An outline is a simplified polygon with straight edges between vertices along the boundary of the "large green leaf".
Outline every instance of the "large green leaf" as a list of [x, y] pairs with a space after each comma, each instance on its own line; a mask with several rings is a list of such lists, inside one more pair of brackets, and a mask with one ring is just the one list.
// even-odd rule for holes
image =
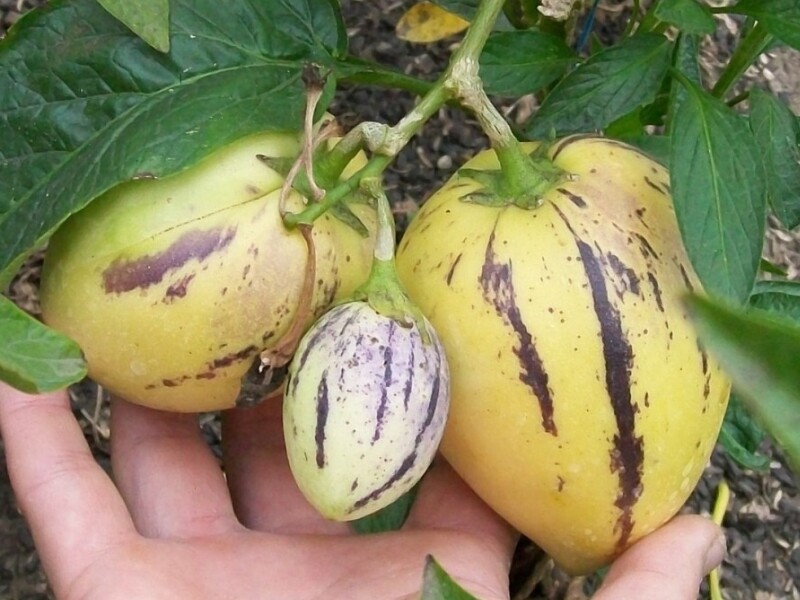
[[729, 107], [695, 84], [684, 78], [683, 82], [689, 92], [672, 119], [670, 162], [671, 187], [677, 218], [688, 254], [706, 290], [713, 294], [729, 298], [743, 304], [751, 292], [759, 265], [763, 240], [766, 210], [764, 173], [753, 135], [746, 122]]
[[794, 321], [800, 326], [800, 282], [792, 281], [769, 280], [758, 282], [755, 287], [749, 303], [753, 307], [777, 313]]
[[51, 330], [25, 313], [4, 296], [0, 295], [0, 330], [3, 342], [0, 346], [0, 379], [25, 392], [36, 393], [51, 391], [62, 388], [83, 378], [86, 374], [85, 364], [80, 350], [76, 344]]
[[765, 169], [769, 203], [775, 215], [788, 230], [800, 225], [800, 147], [797, 142], [800, 137], [800, 128], [791, 110], [776, 97], [754, 86], [750, 95], [750, 126], [754, 133]]
[[[680, 33], [677, 38], [673, 55], [673, 68], [679, 71], [685, 77], [694, 83], [702, 86], [702, 79], [699, 62], [699, 40], [698, 36]], [[673, 118], [680, 108], [688, 93], [684, 85], [677, 78], [672, 78], [670, 82], [669, 103], [669, 109], [667, 117], [667, 134], [671, 131]]]
[[416, 497], [419, 486], [418, 483], [408, 492], [387, 506], [371, 514], [351, 522], [351, 526], [353, 530], [360, 534], [371, 534], [399, 530], [405, 522]]
[[716, 28], [716, 24], [708, 6], [695, 0], [662, 0], [655, 8], [655, 16], [660, 20], [677, 26], [683, 33], [697, 35], [713, 33]]
[[133, 2], [129, 0], [97, 0], [101, 5], [111, 14], [127, 26], [137, 35], [154, 48], [162, 52], [168, 52], [170, 44], [169, 35], [169, 0], [148, 0], [144, 2]]
[[0, 270], [7, 278], [16, 263], [71, 214], [114, 185], [137, 176], [163, 176], [190, 166], [217, 148], [252, 132], [301, 127], [304, 100], [301, 72], [304, 61], [332, 63], [331, 55], [341, 53], [345, 40], [337, 6], [330, 0], [173, 0], [171, 51], [166, 55], [153, 50], [92, 0], [57, 0], [23, 17], [0, 44]]
[[486, 91], [491, 94], [515, 97], [538, 91], [563, 75], [577, 60], [575, 53], [559, 38], [534, 29], [494, 33], [489, 37], [480, 57], [480, 72]]
[[718, 360], [731, 378], [733, 385], [749, 410], [785, 451], [794, 470], [800, 469], [800, 369], [797, 364], [800, 353], [800, 327], [793, 322], [762, 311], [755, 310], [745, 311], [731, 308], [700, 297], [693, 297], [688, 300], [688, 306], [701, 341]]
[[[25, 15], [0, 43], [0, 287], [7, 283], [24, 257], [44, 240], [69, 216], [111, 187], [135, 177], [161, 177], [188, 167], [220, 147], [253, 132], [301, 128], [305, 100], [301, 69], [308, 60], [328, 65], [345, 52], [346, 38], [338, 7], [333, 0], [171, 0], [171, 49], [166, 55], [150, 47], [93, 0], [56, 0]], [[54, 332], [42, 333], [43, 326], [31, 319], [0, 319], [2, 347], [15, 349], [0, 370], [0, 377], [23, 389], [42, 390], [74, 381], [83, 371], [80, 355], [74, 356], [75, 344]], [[28, 351], [32, 340], [36, 342], [35, 351]]]
[[600, 130], [612, 122], [638, 108], [654, 101], [669, 65], [671, 43], [663, 36], [651, 34], [641, 34], [627, 39], [615, 46], [594, 55], [565, 77], [544, 100], [540, 109], [525, 126], [525, 134], [533, 138], [548, 136], [553, 131], [560, 135], [581, 132]]
[[737, 394], [732, 394], [728, 405], [720, 432], [719, 441], [724, 449], [730, 457], [743, 467], [757, 471], [768, 471], [770, 462], [769, 457], [759, 453], [759, 447], [765, 436], [765, 431], [753, 419], [745, 408]]
[[800, 50], [800, 0], [741, 0], [732, 7], [731, 11], [750, 16], [761, 22], [767, 31], [785, 43]]

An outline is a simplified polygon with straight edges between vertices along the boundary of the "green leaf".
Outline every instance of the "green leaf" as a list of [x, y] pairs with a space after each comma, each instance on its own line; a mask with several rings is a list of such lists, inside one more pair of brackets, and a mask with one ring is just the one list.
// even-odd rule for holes
[[156, 50], [165, 53], [169, 51], [170, 44], [169, 33], [169, 0], [149, 0], [142, 2], [133, 2], [129, 0], [97, 0], [108, 12], [128, 27], [133, 32]]
[[793, 320], [800, 326], [800, 282], [770, 280], [757, 282], [749, 302], [752, 307], [776, 313]]
[[53, 331], [34, 319], [5, 297], [0, 294], [0, 338], [4, 340], [0, 347], [0, 379], [27, 393], [39, 393], [57, 390], [82, 379], [86, 374], [86, 366], [79, 348], [73, 341]]
[[435, 4], [448, 11], [458, 15], [468, 20], [472, 20], [474, 17], [478, 7], [479, 0], [434, 0]]
[[454, 581], [436, 561], [431, 555], [426, 557], [426, 562], [423, 577], [423, 586], [420, 600], [479, 600], [466, 591]]
[[62, 221], [109, 188], [137, 176], [164, 176], [189, 167], [219, 147], [256, 131], [300, 129], [305, 100], [301, 72], [306, 60], [330, 65], [346, 43], [338, 9], [333, 0], [172, 0], [172, 46], [168, 56], [153, 50], [92, 0], [55, 1], [24, 16], [0, 43], [0, 272], [7, 278], [23, 256], [42, 242]]
[[716, 24], [708, 6], [700, 3], [696, 0], [661, 0], [655, 8], [655, 17], [676, 27], [685, 33], [696, 35], [709, 34], [715, 32]]
[[774, 214], [788, 230], [800, 225], [800, 147], [798, 143], [800, 132], [795, 116], [789, 108], [777, 98], [755, 86], [750, 93], [750, 122], [765, 169], [768, 200]]
[[562, 39], [535, 29], [520, 31], [496, 32], [490, 35], [480, 57], [480, 72], [486, 91], [491, 94], [513, 97], [539, 91], [563, 75], [578, 60], [575, 54]]
[[663, 36], [651, 34], [641, 34], [627, 39], [615, 46], [594, 55], [559, 82], [545, 99], [540, 109], [526, 125], [524, 131], [527, 136], [534, 138], [547, 136], [554, 130], [559, 135], [603, 129], [608, 124], [642, 106], [653, 102], [669, 65], [671, 43]]
[[659, 163], [668, 168], [669, 164], [669, 151], [670, 141], [668, 137], [661, 135], [636, 135], [634, 136], [622, 136], [620, 140], [637, 147]]
[[[689, 80], [702, 87], [702, 80], [699, 62], [699, 37], [691, 35], [679, 34], [675, 44], [675, 49], [673, 55], [673, 67]], [[680, 110], [681, 103], [686, 99], [688, 92], [682, 83], [676, 78], [671, 78], [669, 108], [667, 122], [667, 133], [671, 132], [673, 116]]]
[[729, 107], [698, 86], [679, 75], [689, 93], [674, 116], [671, 138], [670, 167], [671, 186], [676, 215], [688, 254], [706, 290], [713, 295], [723, 296], [741, 304], [749, 298], [759, 266], [765, 225], [765, 186], [763, 170], [753, 135], [745, 121]]
[[788, 273], [783, 267], [776, 264], [762, 257], [760, 264], [760, 269], [763, 273], [767, 273], [778, 276], [783, 277], [787, 277]]
[[697, 296], [687, 299], [687, 305], [702, 343], [718, 360], [727, 373], [748, 410], [785, 451], [790, 464], [796, 472], [800, 467], [800, 370], [797, 365], [800, 354], [800, 328], [793, 322], [763, 311], [735, 309]]
[[532, 27], [539, 21], [541, 14], [538, 10], [540, 4], [540, 0], [505, 0], [503, 4], [503, 11], [506, 17], [517, 29], [526, 29]]
[[344, 80], [355, 83], [403, 89], [419, 96], [425, 95], [434, 86], [431, 82], [397, 71], [389, 67], [356, 57], [348, 55], [337, 59], [335, 64], [334, 73], [337, 80]]
[[741, 0], [729, 9], [733, 12], [749, 16], [758, 20], [770, 34], [796, 49], [800, 49], [800, 0]]
[[419, 485], [419, 483], [406, 493], [389, 505], [368, 516], [356, 520], [351, 522], [351, 526], [358, 534], [368, 534], [386, 532], [399, 530], [403, 525], [414, 502]]
[[757, 451], [765, 436], [765, 432], [753, 419], [744, 407], [741, 400], [737, 394], [732, 394], [729, 402], [720, 433], [719, 441], [729, 456], [740, 465], [745, 468], [761, 472], [768, 471], [770, 463], [770, 459]]

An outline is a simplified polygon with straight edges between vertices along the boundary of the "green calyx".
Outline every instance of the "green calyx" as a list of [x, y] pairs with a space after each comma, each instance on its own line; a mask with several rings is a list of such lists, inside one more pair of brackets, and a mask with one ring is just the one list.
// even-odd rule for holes
[[371, 197], [375, 199], [377, 204], [378, 226], [376, 242], [370, 274], [366, 282], [354, 292], [352, 300], [367, 302], [377, 313], [392, 319], [402, 326], [407, 327], [416, 326], [424, 343], [431, 342], [422, 312], [410, 299], [400, 283], [395, 262], [395, 225], [388, 199], [384, 192], [379, 178], [367, 178], [362, 181], [362, 189]]
[[431, 340], [425, 325], [425, 318], [419, 309], [408, 297], [398, 279], [394, 258], [388, 261], [374, 259], [370, 275], [367, 281], [358, 289], [354, 292], [352, 300], [367, 302], [377, 313], [392, 319], [404, 327], [416, 326], [424, 343], [429, 344]]
[[482, 189], [464, 197], [464, 201], [489, 206], [501, 207], [512, 205], [528, 210], [539, 207], [546, 193], [567, 179], [568, 175], [554, 164], [547, 154], [548, 145], [544, 144], [540, 145], [535, 152], [529, 155], [523, 151], [519, 143], [516, 141], [504, 147], [498, 147], [496, 151], [501, 166], [500, 170], [491, 171], [471, 169], [460, 169], [459, 175], [472, 179], [481, 185]]

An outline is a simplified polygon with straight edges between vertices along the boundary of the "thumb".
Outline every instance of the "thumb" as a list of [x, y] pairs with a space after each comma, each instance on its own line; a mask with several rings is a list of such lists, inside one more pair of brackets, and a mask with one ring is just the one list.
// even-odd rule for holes
[[707, 519], [696, 515], [683, 515], [676, 518], [632, 546], [614, 562], [601, 588], [595, 596], [594, 600], [640, 600], [644, 598], [651, 600], [695, 600], [702, 578], [722, 561], [725, 551], [725, 540], [720, 528]]

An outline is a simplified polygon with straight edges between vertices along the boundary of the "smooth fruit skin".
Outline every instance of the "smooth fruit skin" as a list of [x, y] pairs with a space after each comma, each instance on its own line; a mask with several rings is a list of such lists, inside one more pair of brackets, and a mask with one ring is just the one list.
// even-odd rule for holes
[[402, 325], [393, 319], [378, 313], [365, 301], [353, 301], [337, 306], [321, 317], [303, 338], [291, 364], [285, 393], [283, 417], [287, 454], [294, 478], [306, 498], [326, 518], [342, 521], [357, 519], [383, 508], [411, 489], [420, 479], [434, 458], [444, 430], [449, 403], [449, 372], [443, 349], [429, 323], [424, 323], [430, 341], [425, 342], [417, 325]]
[[[170, 411], [197, 412], [234, 407], [243, 376], [263, 348], [273, 347], [288, 329], [297, 308], [308, 259], [307, 246], [300, 232], [285, 229], [280, 218], [278, 200], [283, 178], [259, 159], [258, 155], [293, 158], [300, 150], [297, 134], [266, 133], [246, 138], [220, 151], [185, 172], [159, 180], [141, 180], [119, 185], [73, 216], [52, 236], [44, 264], [41, 295], [44, 322], [78, 341], [85, 355], [91, 377], [111, 392], [135, 403]], [[375, 226], [375, 212], [361, 204], [352, 208], [374, 233], [366, 238], [332, 217], [325, 216], [313, 226], [317, 271], [312, 306], [319, 314], [334, 300], [349, 294], [366, 279], [370, 268]], [[297, 211], [303, 204], [295, 193], [286, 208]]]
[[[701, 288], [684, 251], [671, 203], [668, 173], [660, 165], [627, 145], [593, 136], [574, 136], [553, 144], [549, 157], [571, 177], [547, 192], [539, 209], [495, 208], [463, 201], [479, 185], [457, 174], [423, 205], [400, 244], [397, 263], [402, 284], [439, 333], [450, 363], [452, 382], [451, 412], [442, 445], [443, 454], [470, 486], [505, 519], [536, 542], [570, 573], [587, 573], [611, 560], [630, 544], [660, 526], [680, 509], [701, 475], [716, 440], [729, 395], [729, 383], [716, 363], [701, 350], [681, 302], [681, 295]], [[498, 169], [495, 154], [484, 151], [464, 166], [474, 169]]]

